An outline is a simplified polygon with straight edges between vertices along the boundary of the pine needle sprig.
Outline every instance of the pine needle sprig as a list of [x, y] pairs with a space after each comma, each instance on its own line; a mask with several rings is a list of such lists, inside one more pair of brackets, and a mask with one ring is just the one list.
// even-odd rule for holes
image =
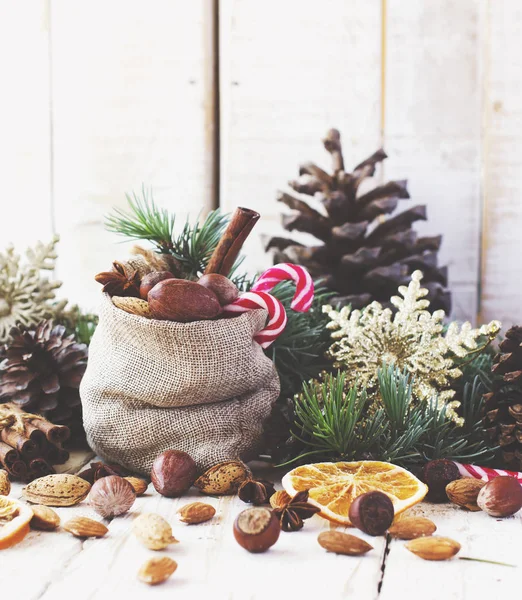
[[158, 207], [155, 203], [150, 191], [150, 195], [143, 186], [141, 198], [134, 193], [132, 195], [126, 194], [129, 210], [115, 208], [112, 215], [106, 216], [105, 226], [108, 231], [113, 232], [133, 240], [147, 240], [153, 243], [161, 253], [167, 253], [173, 249], [173, 238], [175, 222], [175, 216], [169, 213], [166, 209]]
[[326, 357], [326, 351], [331, 343], [330, 332], [324, 327], [329, 318], [322, 312], [322, 307], [330, 298], [333, 293], [320, 286], [316, 286], [314, 300], [312, 306], [308, 312], [302, 313], [291, 310], [290, 305], [296, 288], [292, 282], [282, 282], [273, 289], [272, 294], [281, 301], [286, 311], [288, 320], [284, 331], [265, 352], [276, 366], [281, 382], [281, 396], [283, 400], [292, 397], [301, 390], [304, 381], [316, 378], [323, 371], [329, 371], [332, 367], [332, 361]]
[[295, 407], [296, 416], [299, 422], [299, 433], [295, 432], [294, 436], [303, 443], [307, 443], [312, 450], [307, 454], [314, 453], [323, 455], [332, 453], [346, 460], [353, 458], [356, 454], [367, 451], [373, 442], [374, 437], [382, 430], [384, 417], [383, 411], [379, 410], [373, 420], [371, 431], [365, 432], [361, 417], [367, 405], [366, 389], [358, 389], [357, 385], [352, 386], [347, 392], [345, 388], [345, 374], [326, 374], [323, 383], [311, 382], [304, 382], [303, 391]]

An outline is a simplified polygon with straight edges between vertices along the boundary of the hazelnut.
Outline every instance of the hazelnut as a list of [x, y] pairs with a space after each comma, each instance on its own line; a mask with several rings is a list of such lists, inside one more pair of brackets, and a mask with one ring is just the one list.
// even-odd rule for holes
[[159, 282], [167, 279], [173, 279], [174, 275], [168, 271], [156, 271], [145, 275], [141, 281], [140, 288], [140, 298], [147, 301], [148, 294], [151, 289]]
[[94, 510], [103, 517], [114, 517], [126, 513], [132, 506], [136, 498], [136, 494], [132, 485], [122, 477], [116, 476], [108, 476], [100, 479], [93, 484], [89, 496], [88, 501]]
[[350, 507], [349, 512], [349, 517], [352, 524], [362, 531], [372, 536], [378, 536], [383, 535], [392, 524], [394, 517], [394, 507], [392, 502], [388, 496], [382, 492], [378, 491], [370, 491], [355, 498]]
[[239, 297], [239, 291], [236, 285], [229, 279], [223, 275], [215, 273], [211, 273], [202, 276], [198, 281], [199, 284], [214, 292], [221, 306], [224, 306], [233, 302]]
[[424, 467], [422, 473], [422, 479], [428, 486], [429, 490], [425, 499], [431, 502], [438, 503], [447, 502], [448, 498], [446, 494], [446, 486], [451, 482], [460, 478], [461, 476], [457, 466], [453, 461], [445, 459], [439, 459], [428, 462]]
[[250, 552], [255, 553], [259, 553], [264, 552], [274, 545], [278, 539], [280, 534], [280, 525], [278, 520], [274, 514], [268, 509], [260, 507], [256, 507], [242, 511], [235, 520], [233, 530], [236, 541], [244, 548]]
[[197, 474], [197, 468], [195, 462], [186, 452], [173, 450], [167, 450], [158, 456], [153, 463], [151, 474], [151, 478], [153, 485], [157, 492], [166, 497], [178, 497], [188, 490], [195, 481]]
[[489, 515], [495, 517], [505, 517], [513, 515], [522, 508], [522, 487], [516, 478], [509, 476], [499, 476], [488, 482], [480, 491], [477, 498], [477, 503], [480, 508]]

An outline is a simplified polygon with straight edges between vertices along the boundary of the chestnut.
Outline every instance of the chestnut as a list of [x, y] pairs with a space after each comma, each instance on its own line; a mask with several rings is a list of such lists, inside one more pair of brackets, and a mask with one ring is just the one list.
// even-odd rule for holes
[[153, 485], [157, 492], [166, 497], [179, 497], [190, 488], [196, 479], [197, 475], [197, 468], [195, 462], [186, 452], [174, 450], [167, 450], [158, 456], [154, 461], [151, 472], [151, 478]]
[[378, 491], [370, 491], [355, 498], [349, 509], [349, 519], [354, 526], [371, 536], [376, 536], [383, 535], [392, 524], [394, 517], [394, 507], [390, 498], [382, 492]]
[[140, 299], [147, 300], [149, 291], [159, 282], [168, 279], [173, 279], [174, 275], [168, 271], [157, 271], [146, 274], [141, 281], [140, 288]]
[[279, 521], [273, 512], [264, 507], [257, 507], [244, 510], [239, 514], [234, 523], [233, 531], [236, 541], [244, 548], [252, 553], [259, 553], [264, 552], [274, 545], [278, 539], [280, 534], [280, 526]]
[[440, 503], [447, 502], [448, 498], [446, 491], [446, 486], [451, 482], [460, 478], [461, 476], [457, 466], [453, 461], [446, 459], [438, 459], [427, 462], [424, 466], [421, 479], [427, 484], [429, 489], [426, 498], [429, 502]]
[[516, 478], [509, 476], [499, 476], [488, 482], [480, 491], [477, 498], [477, 503], [480, 508], [489, 515], [495, 517], [505, 517], [513, 515], [522, 508], [522, 487]]
[[236, 285], [229, 279], [223, 275], [215, 273], [211, 273], [202, 276], [198, 281], [199, 284], [214, 292], [221, 306], [224, 306], [233, 302], [239, 297], [239, 291]]

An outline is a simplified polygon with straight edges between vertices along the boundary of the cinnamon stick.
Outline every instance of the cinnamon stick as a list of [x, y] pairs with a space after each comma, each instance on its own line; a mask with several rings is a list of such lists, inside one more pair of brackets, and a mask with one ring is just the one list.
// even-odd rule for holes
[[0, 462], [8, 471], [12, 464], [21, 459], [17, 450], [2, 442], [0, 442]]
[[25, 463], [21, 460], [16, 460], [8, 467], [6, 469], [11, 478], [14, 479], [26, 480], [28, 475], [28, 468]]
[[29, 423], [26, 427], [26, 432], [30, 440], [34, 442], [37, 446], [41, 453], [45, 447], [47, 443], [46, 435], [40, 430], [33, 425]]
[[21, 454], [29, 459], [37, 456], [39, 450], [37, 445], [30, 439], [24, 435], [9, 428], [7, 428], [0, 431], [0, 440], [15, 449]]
[[213, 253], [205, 270], [205, 274], [214, 273], [228, 276], [246, 239], [260, 217], [259, 213], [247, 208], [238, 207], [235, 211], [229, 224]]
[[[48, 441], [54, 444], [61, 444], [70, 438], [70, 431], [68, 427], [61, 425], [56, 425], [50, 422], [43, 417], [39, 417], [28, 421], [27, 426], [40, 430], [44, 434]], [[14, 404], [12, 403], [8, 403], [3, 406], [18, 414], [24, 414], [24, 411]]]
[[52, 474], [56, 472], [55, 470], [49, 462], [42, 458], [37, 458], [30, 461], [29, 466], [29, 475], [30, 479], [32, 479]]
[[60, 447], [51, 444], [47, 444], [43, 452], [42, 456], [47, 459], [50, 464], [55, 465], [60, 465], [66, 463], [70, 456], [70, 453], [66, 450]]

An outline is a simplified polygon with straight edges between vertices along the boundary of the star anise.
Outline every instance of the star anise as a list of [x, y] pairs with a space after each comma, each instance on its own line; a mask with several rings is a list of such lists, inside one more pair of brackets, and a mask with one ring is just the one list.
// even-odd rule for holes
[[244, 502], [256, 505], [268, 504], [270, 497], [275, 493], [274, 484], [266, 480], [246, 479], [239, 488], [238, 493], [239, 498]]
[[118, 261], [113, 261], [113, 271], [99, 273], [95, 276], [95, 280], [103, 285], [103, 292], [107, 293], [111, 296], [126, 296], [139, 297], [140, 279], [138, 272], [135, 270], [131, 270]]
[[296, 494], [290, 501], [283, 505], [273, 509], [273, 513], [277, 516], [280, 521], [281, 529], [286, 532], [299, 531], [304, 525], [303, 521], [312, 517], [315, 513], [321, 512], [319, 508], [307, 503], [309, 492], [306, 490]]
[[123, 477], [126, 473], [120, 466], [113, 464], [105, 464], [101, 462], [92, 462], [89, 467], [77, 475], [91, 484], [102, 478], [113, 475]]

